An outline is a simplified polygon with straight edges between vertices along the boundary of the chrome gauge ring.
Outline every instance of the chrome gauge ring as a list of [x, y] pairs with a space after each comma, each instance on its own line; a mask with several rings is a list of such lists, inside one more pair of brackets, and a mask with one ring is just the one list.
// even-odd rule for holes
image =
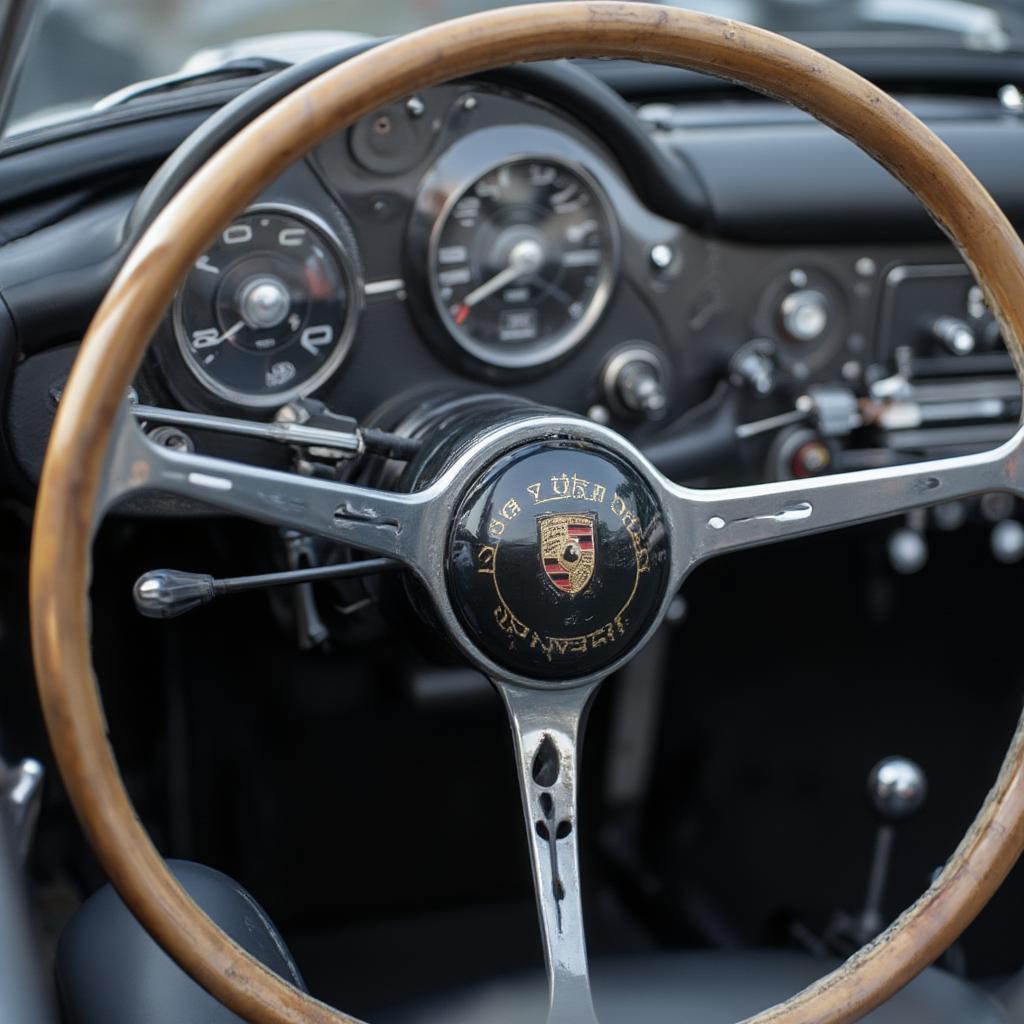
[[276, 408], [297, 397], [315, 391], [337, 371], [350, 348], [356, 327], [362, 293], [354, 260], [326, 222], [307, 211], [279, 204], [253, 206], [230, 224], [192, 267], [173, 304], [173, 328], [184, 364], [205, 389], [224, 401], [253, 408]]
[[511, 370], [539, 366], [562, 357], [585, 339], [604, 311], [612, 292], [618, 260], [619, 241], [616, 221], [601, 185], [581, 164], [549, 155], [505, 158], [450, 194], [431, 231], [428, 262], [430, 292], [438, 316], [450, 336], [467, 354], [486, 364]]

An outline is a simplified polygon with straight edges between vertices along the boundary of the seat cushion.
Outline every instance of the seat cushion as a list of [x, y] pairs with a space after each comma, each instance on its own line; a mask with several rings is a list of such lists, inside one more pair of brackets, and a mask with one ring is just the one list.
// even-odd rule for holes
[[[65, 928], [58, 945], [56, 971], [65, 1024], [245, 1024], [240, 1018], [223, 1007], [192, 980], [163, 951], [136, 920], [109, 884], [88, 899]], [[270, 969], [301, 988], [304, 982], [286, 946], [263, 910], [243, 888], [222, 873], [195, 863], [171, 861], [169, 867], [195, 901], [232, 939]]]
[[[649, 954], [595, 962], [592, 971], [595, 1006], [601, 1024], [732, 1024], [785, 999], [834, 968], [840, 962], [782, 950], [735, 953], [706, 952]], [[378, 1017], [373, 1024], [537, 1024], [546, 1020], [546, 984], [540, 975], [531, 975], [498, 980]], [[937, 968], [931, 968], [884, 1006], [865, 1018], [865, 1024], [1007, 1024], [1007, 1019], [992, 999], [974, 986]]]

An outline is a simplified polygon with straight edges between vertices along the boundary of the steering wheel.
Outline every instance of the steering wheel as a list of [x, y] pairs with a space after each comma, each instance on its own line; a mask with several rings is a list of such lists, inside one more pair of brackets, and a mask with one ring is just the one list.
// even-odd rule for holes
[[[417, 487], [402, 494], [272, 471], [155, 446], [137, 428], [124, 398], [149, 340], [188, 269], [235, 213], [307, 150], [381, 106], [426, 87], [514, 62], [566, 57], [629, 58], [671, 64], [730, 79], [802, 107], [861, 146], [914, 192], [958, 247], [991, 305], [1019, 371], [1024, 362], [1024, 247], [988, 193], [948, 148], [905, 108], [857, 75], [800, 44], [740, 23], [650, 4], [567, 2], [502, 9], [433, 26], [353, 58], [302, 86], [252, 122], [209, 160], [163, 209], [131, 253], [94, 318], [62, 397], [38, 493], [31, 566], [32, 634], [40, 695], [62, 777], [92, 846], [124, 900], [154, 938], [197, 982], [243, 1018], [259, 1024], [335, 1024], [353, 1020], [290, 986], [243, 952], [206, 917], [173, 878], [133, 811], [109, 745], [91, 662], [88, 595], [91, 539], [104, 514], [122, 498], [153, 489], [400, 560], [425, 594], [432, 615], [467, 659], [490, 677], [504, 699], [512, 727], [548, 973], [552, 1024], [594, 1024], [581, 912], [576, 830], [577, 752], [587, 708], [601, 680], [631, 659], [657, 628], [689, 571], [711, 557], [992, 490], [1024, 496], [1023, 431], [995, 451], [937, 461], [759, 486], [694, 491], [667, 480], [619, 434], [575, 416], [517, 404], [489, 419], [472, 414], [453, 420], [418, 468]], [[758, 1024], [837, 1024], [858, 1019], [894, 994], [950, 945], [1000, 886], [1024, 844], [1024, 723], [1020, 724], [994, 787], [961, 844], [927, 892], [880, 936], [835, 971], [786, 1002], [751, 1019]]]

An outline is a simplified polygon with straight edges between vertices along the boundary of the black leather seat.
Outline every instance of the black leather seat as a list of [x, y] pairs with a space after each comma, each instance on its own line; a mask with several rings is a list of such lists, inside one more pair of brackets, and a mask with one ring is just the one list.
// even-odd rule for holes
[[[243, 1024], [240, 1019], [213, 1000], [168, 958], [136, 921], [109, 885], [88, 900], [66, 928], [57, 951], [57, 977], [66, 1024]], [[731, 1024], [784, 999], [834, 967], [836, 963], [796, 953], [767, 951], [742, 953], [657, 953], [596, 962], [593, 969], [596, 1006], [601, 1024]], [[497, 980], [375, 1017], [372, 1024], [540, 1024], [546, 1019], [546, 987], [542, 976], [530, 975]], [[301, 975], [274, 926], [249, 894], [225, 875], [193, 863], [172, 862], [172, 870], [197, 902], [237, 942], [282, 977], [303, 988]], [[888, 1004], [866, 1019], [869, 1024], [1009, 1024], [1010, 1020], [990, 997], [975, 987], [938, 969], [930, 969]]]
[[[710, 952], [649, 954], [594, 963], [592, 971], [595, 1007], [601, 1024], [734, 1024], [792, 995], [839, 963], [781, 950], [743, 953]], [[373, 1024], [543, 1024], [546, 1018], [546, 984], [541, 976], [525, 976], [479, 985], [454, 995], [382, 1016]], [[1008, 1024], [1009, 1019], [991, 998], [972, 985], [933, 967], [881, 1008], [865, 1018], [865, 1024]]]
[[[225, 1009], [192, 980], [151, 939], [110, 886], [106, 886], [85, 902], [64, 930], [57, 951], [57, 982], [65, 1024], [244, 1024], [241, 1018]], [[236, 942], [273, 971], [299, 987], [304, 987], [303, 979], [281, 937], [261, 907], [243, 888], [222, 873], [198, 864], [172, 860], [171, 870], [197, 903]]]

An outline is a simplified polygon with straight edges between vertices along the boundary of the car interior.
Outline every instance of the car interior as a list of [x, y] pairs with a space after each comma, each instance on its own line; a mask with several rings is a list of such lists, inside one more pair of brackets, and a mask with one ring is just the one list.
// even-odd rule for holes
[[1015, 587], [1024, 581], [1024, 433], [1020, 432], [1024, 313], [1024, 9], [1014, 0], [714, 0], [686, 4], [453, 0], [227, 2], [216, 14], [193, 0], [6, 0], [0, 61], [0, 1022], [16, 1024], [598, 1024], [1024, 1024], [1024, 874], [1024, 711]]

